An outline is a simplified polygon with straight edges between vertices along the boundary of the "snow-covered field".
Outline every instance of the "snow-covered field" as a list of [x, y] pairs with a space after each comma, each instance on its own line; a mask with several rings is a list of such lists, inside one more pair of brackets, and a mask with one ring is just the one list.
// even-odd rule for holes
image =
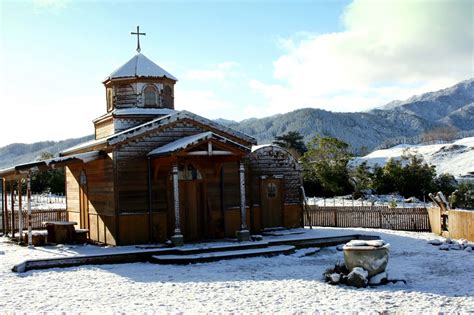
[[341, 196], [336, 197], [332, 198], [312, 197], [307, 197], [305, 202], [309, 205], [346, 207], [356, 206], [388, 206], [392, 203], [396, 203], [396, 207], [403, 208], [421, 208], [430, 207], [434, 204], [430, 201], [426, 201], [419, 200], [414, 197], [407, 199], [399, 195], [396, 194], [392, 195], [369, 195], [365, 198], [353, 199], [351, 195]]
[[447, 173], [451, 174], [458, 178], [468, 177], [470, 176], [474, 177], [474, 137], [468, 137], [456, 141], [450, 144], [418, 145], [414, 145], [402, 144], [388, 149], [375, 151], [365, 156], [354, 159], [350, 164], [357, 165], [365, 161], [369, 166], [373, 166], [377, 165], [382, 166], [391, 158], [398, 159], [405, 153], [421, 155], [428, 164], [436, 166], [436, 170], [438, 174]]
[[324, 270], [343, 260], [343, 255], [335, 247], [325, 248], [314, 255], [304, 257], [305, 250], [301, 250], [292, 255], [267, 258], [260, 257], [181, 266], [140, 263], [116, 265], [86, 266], [62, 269], [53, 269], [16, 274], [10, 271], [12, 265], [29, 258], [59, 256], [122, 250], [128, 248], [103, 248], [91, 246], [74, 246], [40, 247], [31, 250], [11, 244], [4, 238], [0, 238], [0, 312], [5, 313], [15, 312], [30, 313], [46, 312], [91, 313], [103, 312], [108, 313], [142, 313], [146, 312], [167, 313], [311, 313], [318, 311], [353, 311], [376, 312], [391, 311], [417, 313], [458, 312], [474, 312], [474, 253], [463, 251], [442, 251], [426, 242], [437, 237], [429, 233], [398, 232], [385, 230], [317, 228], [313, 230], [306, 230], [307, 235], [325, 235], [361, 233], [378, 235], [391, 244], [390, 262], [388, 266], [389, 278], [406, 278], [408, 284], [399, 283], [371, 288], [359, 289], [343, 286], [333, 286], [325, 283], [322, 278]]

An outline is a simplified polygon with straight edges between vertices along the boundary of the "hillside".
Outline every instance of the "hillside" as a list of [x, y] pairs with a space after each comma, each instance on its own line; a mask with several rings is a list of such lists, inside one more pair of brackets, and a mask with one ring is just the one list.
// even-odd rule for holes
[[389, 149], [377, 150], [363, 157], [355, 158], [350, 165], [357, 165], [367, 161], [368, 166], [372, 167], [376, 165], [382, 166], [390, 159], [400, 159], [403, 154], [414, 154], [421, 155], [427, 163], [436, 166], [436, 170], [438, 174], [447, 173], [454, 175], [458, 179], [462, 179], [474, 181], [474, 137], [469, 137], [447, 144], [421, 145], [398, 145]]
[[[239, 122], [223, 119], [217, 119], [216, 121], [252, 136], [258, 140], [259, 144], [270, 143], [279, 135], [292, 131], [299, 131], [304, 137], [306, 143], [317, 135], [330, 136], [341, 139], [350, 144], [355, 152], [371, 150], [389, 147], [395, 144], [409, 142], [417, 143], [421, 134], [437, 127], [453, 127], [458, 130], [463, 137], [474, 136], [474, 79], [469, 79], [448, 88], [412, 97], [404, 101], [393, 101], [379, 108], [367, 112], [339, 113], [311, 108], [306, 108], [283, 114], [276, 115], [259, 119], [253, 118]], [[0, 149], [0, 168], [34, 160], [38, 158], [42, 152], [49, 152], [55, 154], [64, 149], [92, 138], [92, 135], [81, 138], [71, 139], [57, 142], [51, 141], [40, 142], [31, 144], [12, 144]]]
[[67, 148], [86, 141], [91, 140], [94, 136], [90, 135], [85, 137], [69, 139], [60, 141], [50, 141], [38, 142], [30, 144], [16, 143], [11, 144], [4, 147], [0, 148], [0, 169], [19, 164], [34, 161], [40, 157], [42, 153], [47, 152], [55, 155], [61, 151]]
[[449, 88], [412, 97], [405, 101], [394, 101], [380, 108], [366, 112], [346, 113], [337, 113], [317, 109], [307, 108], [260, 119], [250, 119], [239, 122], [224, 120], [218, 120], [219, 122], [256, 137], [259, 143], [269, 143], [278, 135], [294, 130], [301, 132], [306, 142], [318, 135], [337, 137], [349, 143], [355, 150], [365, 147], [370, 150], [380, 146], [395, 143], [399, 140], [418, 136], [424, 132], [437, 127], [453, 127], [468, 135], [474, 133], [474, 79], [469, 79]]

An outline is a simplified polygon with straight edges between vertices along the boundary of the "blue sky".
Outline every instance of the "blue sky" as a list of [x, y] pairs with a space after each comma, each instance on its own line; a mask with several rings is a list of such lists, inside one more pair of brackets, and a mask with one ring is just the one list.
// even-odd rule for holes
[[93, 132], [92, 119], [105, 112], [105, 93], [101, 80], [135, 54], [136, 38], [130, 34], [138, 25], [147, 35], [141, 39], [142, 53], [180, 79], [176, 87], [176, 108], [189, 110], [207, 117], [239, 120], [282, 113], [304, 107], [313, 107], [336, 111], [353, 111], [366, 110], [393, 100], [406, 98], [414, 94], [445, 87], [473, 76], [473, 1], [466, 1], [310, 1], [62, 1], [48, 0], [26, 1], [0, 1], [1, 70], [2, 116], [0, 146], [15, 142], [32, 142], [82, 136]]

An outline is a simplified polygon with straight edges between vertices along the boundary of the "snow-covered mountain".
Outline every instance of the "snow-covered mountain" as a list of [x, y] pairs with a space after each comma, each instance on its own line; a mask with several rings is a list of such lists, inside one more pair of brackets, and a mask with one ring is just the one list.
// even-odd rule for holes
[[464, 137], [474, 135], [474, 78], [459, 83], [449, 88], [412, 97], [404, 101], [394, 101], [380, 108], [366, 112], [340, 113], [311, 108], [300, 109], [292, 112], [259, 119], [252, 118], [239, 122], [227, 120], [218, 120], [219, 122], [256, 137], [259, 143], [267, 143], [273, 141], [276, 136], [292, 131], [298, 131], [304, 136], [304, 140], [308, 141], [318, 135], [335, 137], [341, 139], [350, 144], [358, 152], [362, 147], [371, 150], [381, 146], [386, 146], [408, 141], [419, 142], [418, 137], [425, 132], [438, 127], [451, 127], [460, 131]]
[[[453, 127], [461, 132], [463, 137], [474, 136], [474, 79], [469, 79], [449, 88], [412, 97], [404, 101], [394, 101], [380, 108], [366, 112], [340, 113], [311, 108], [300, 109], [289, 113], [276, 115], [259, 119], [253, 118], [238, 122], [230, 120], [220, 119], [216, 121], [257, 138], [260, 144], [272, 142], [278, 136], [291, 131], [297, 131], [302, 134], [306, 143], [317, 135], [336, 137], [350, 144], [356, 153], [381, 147], [385, 148], [400, 143], [419, 143], [420, 135], [425, 132], [438, 127]], [[0, 149], [0, 168], [34, 160], [44, 151], [55, 154], [68, 145], [73, 145], [85, 140], [81, 139], [71, 139], [57, 143], [49, 141], [31, 144], [13, 144]]]
[[388, 149], [381, 150], [377, 150], [363, 157], [355, 158], [351, 163], [352, 167], [365, 161], [371, 167], [377, 165], [382, 166], [390, 159], [400, 159], [402, 155], [411, 154], [421, 155], [427, 163], [436, 166], [437, 174], [448, 173], [454, 175], [457, 179], [466, 180], [474, 180], [474, 137], [468, 137], [456, 141], [452, 143], [446, 144], [420, 145], [398, 145]]

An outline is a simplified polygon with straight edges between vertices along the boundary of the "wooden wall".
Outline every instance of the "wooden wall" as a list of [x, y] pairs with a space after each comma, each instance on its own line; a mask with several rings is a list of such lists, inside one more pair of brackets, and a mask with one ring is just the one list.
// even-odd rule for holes
[[75, 163], [66, 167], [66, 179], [67, 185], [66, 191], [68, 219], [80, 223], [79, 181], [80, 174], [83, 169], [87, 177], [89, 221], [89, 236], [92, 241], [113, 245], [117, 245], [117, 236], [115, 216], [114, 173], [112, 157], [108, 156], [105, 158], [93, 161], [86, 164], [80, 163]]
[[454, 239], [465, 239], [474, 242], [474, 211], [458, 210], [448, 210], [448, 231], [441, 231], [441, 219], [440, 214], [441, 212], [439, 207], [434, 207], [432, 208], [428, 208], [429, 218], [431, 227], [431, 231], [436, 234], [441, 235]]
[[453, 239], [465, 239], [469, 241], [474, 242], [474, 211], [460, 210], [449, 210], [449, 219], [448, 223], [449, 237]]
[[287, 151], [277, 146], [266, 146], [268, 147], [263, 147], [251, 153], [248, 157], [248, 166], [249, 170], [248, 179], [250, 183], [250, 197], [253, 204], [260, 204], [260, 188], [259, 184], [261, 175], [270, 177], [275, 176], [283, 176], [284, 188], [284, 204], [301, 204], [301, 189], [300, 187], [302, 183], [300, 167], [297, 160]]
[[154, 149], [186, 136], [198, 133], [203, 131], [194, 126], [185, 122], [180, 122], [164, 131], [149, 134], [143, 137], [127, 143], [118, 148], [116, 156], [117, 170], [117, 179], [118, 213], [133, 213], [148, 212], [148, 177], [147, 154]]
[[[281, 177], [283, 181], [284, 198], [283, 199], [283, 217], [282, 223], [284, 227], [290, 228], [302, 226], [302, 203], [301, 188], [302, 180], [300, 167], [297, 160], [287, 151], [277, 146], [267, 146], [256, 150], [247, 157], [248, 171], [247, 179], [248, 195], [250, 199], [248, 203], [253, 205], [252, 208], [257, 212], [261, 213], [260, 184], [262, 176], [271, 177]], [[263, 228], [261, 218], [257, 219], [255, 213], [253, 217], [255, 221], [252, 226], [258, 231]]]
[[112, 118], [102, 121], [99, 122], [95, 124], [95, 139], [100, 139], [111, 135], [115, 133], [114, 127], [114, 123]]

